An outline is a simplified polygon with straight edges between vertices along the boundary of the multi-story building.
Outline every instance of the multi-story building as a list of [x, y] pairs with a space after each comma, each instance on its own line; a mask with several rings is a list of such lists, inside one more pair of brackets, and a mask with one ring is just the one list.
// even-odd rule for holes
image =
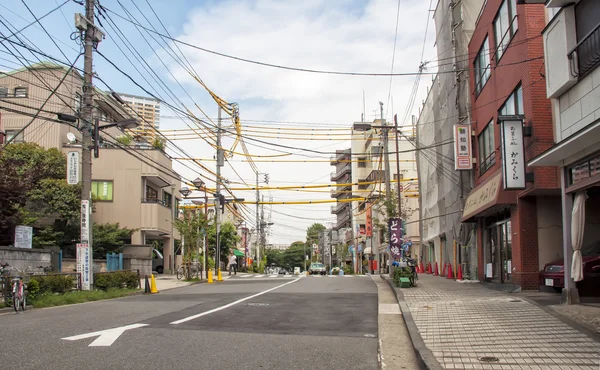
[[[352, 180], [352, 161], [351, 148], [343, 150], [337, 150], [335, 156], [331, 156], [330, 164], [335, 167], [335, 171], [331, 173], [330, 179], [337, 184], [349, 184]], [[336, 215], [336, 223], [332, 228], [340, 234], [339, 242], [346, 242], [346, 230], [351, 229], [352, 216], [352, 206], [351, 202], [342, 202], [337, 203], [331, 207], [331, 213]], [[331, 191], [331, 197], [340, 200], [352, 198], [352, 187], [348, 185], [334, 187]], [[352, 237], [350, 235], [348, 239]]]
[[[556, 287], [565, 287], [563, 297], [566, 302], [578, 302], [578, 293], [571, 274], [573, 250], [578, 247], [584, 250], [600, 240], [600, 77], [600, 3], [596, 0], [546, 0], [548, 22], [542, 33], [545, 59], [545, 84], [547, 96], [551, 101], [553, 111], [554, 131], [547, 134], [553, 136], [555, 144], [550, 148], [529, 161], [528, 166], [559, 166], [561, 203], [554, 206], [562, 210], [562, 219], [556, 218], [556, 225], [562, 225], [562, 249], [557, 245], [553, 254], [540, 259], [541, 264], [547, 262], [556, 255], [564, 258], [563, 266], [558, 266], [559, 271], [564, 271], [564, 278], [539, 282]], [[585, 278], [576, 284], [578, 288], [589, 284]], [[561, 241], [557, 230], [555, 245]]]
[[[123, 148], [123, 144], [116, 145], [114, 138], [124, 134], [118, 128], [112, 128], [100, 133], [104, 138], [100, 150], [99, 158], [93, 158], [92, 171], [92, 192], [95, 210], [93, 217], [94, 223], [119, 223], [121, 227], [136, 229], [131, 238], [131, 244], [146, 244], [153, 240], [161, 240], [164, 246], [165, 266], [173, 266], [174, 240], [180, 238], [173, 228], [173, 219], [176, 215], [181, 180], [172, 168], [172, 161], [163, 150], [133, 144]], [[21, 69], [12, 71], [0, 78], [0, 109], [2, 113], [2, 128], [6, 133], [7, 139], [11, 139], [20, 129], [26, 126], [38, 110], [40, 115], [13, 141], [33, 142], [47, 148], [58, 148], [64, 152], [81, 151], [81, 135], [75, 124], [59, 123], [57, 113], [62, 113], [77, 117], [79, 113], [82, 76], [75, 71], [68, 72], [65, 67], [50, 63], [40, 63]], [[94, 115], [101, 125], [133, 118], [129, 111], [110, 95], [96, 89], [94, 96]], [[71, 140], [66, 136], [70, 131], [77, 140]], [[48, 103], [42, 108], [43, 102], [49, 97]], [[58, 83], [68, 73], [62, 84]], [[50, 96], [50, 92], [56, 89], [56, 93]]]
[[472, 129], [476, 136], [474, 143], [477, 165], [474, 170], [475, 188], [470, 192], [464, 207], [462, 221], [475, 223], [477, 232], [478, 258], [477, 274], [479, 279], [509, 289], [539, 289], [538, 274], [541, 263], [561, 252], [561, 219], [558, 177], [556, 167], [528, 167], [524, 164], [553, 145], [552, 116], [550, 102], [546, 97], [543, 70], [543, 42], [540, 36], [545, 24], [545, 7], [541, 4], [529, 4], [514, 0], [487, 0], [480, 13], [468, 47], [471, 94], [471, 111]]
[[156, 136], [156, 132], [160, 127], [160, 110], [161, 104], [159, 100], [149, 97], [119, 93], [119, 95], [127, 104], [127, 109], [132, 111], [136, 117], [140, 119], [140, 126], [132, 131], [134, 132], [142, 137], [148, 142], [152, 143]]
[[417, 155], [419, 174], [420, 213], [422, 246], [421, 255], [424, 263], [438, 264], [438, 270], [447, 262], [454, 263], [455, 255], [454, 242], [460, 246], [456, 250], [456, 261], [461, 266], [466, 277], [477, 279], [477, 249], [473, 229], [469, 224], [461, 224], [461, 212], [464, 206], [465, 199], [472, 187], [471, 172], [472, 164], [463, 170], [456, 170], [453, 144], [455, 125], [471, 125], [471, 119], [469, 109], [470, 95], [469, 74], [464, 72], [470, 65], [467, 55], [469, 43], [482, 2], [478, 0], [465, 0], [457, 2], [450, 0], [439, 0], [434, 13], [438, 62], [438, 73], [433, 80], [426, 99], [419, 111], [419, 115], [416, 126], [419, 149]]

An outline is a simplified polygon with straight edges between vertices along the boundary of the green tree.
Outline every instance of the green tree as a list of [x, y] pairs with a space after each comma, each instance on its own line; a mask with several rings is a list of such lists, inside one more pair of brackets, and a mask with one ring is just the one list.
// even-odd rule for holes
[[269, 266], [273, 265], [276, 266], [281, 266], [283, 261], [283, 254], [281, 250], [275, 249], [267, 248], [265, 253], [266, 259], [266, 265]]
[[[69, 234], [68, 225], [76, 218], [75, 213], [79, 212], [79, 203], [77, 195], [80, 186], [67, 185], [65, 180], [66, 174], [66, 156], [55, 148], [47, 149], [32, 143], [16, 143], [1, 148], [0, 153], [0, 244], [13, 244], [15, 226], [22, 224], [36, 226], [36, 234], [42, 234], [39, 243], [34, 240], [34, 245], [42, 246], [46, 243], [56, 244], [61, 241], [70, 240], [70, 236], [59, 237], [60, 235]], [[54, 217], [61, 220], [58, 225], [63, 227], [56, 230], [51, 226], [41, 227], [35, 223], [42, 217]], [[53, 240], [52, 235], [58, 237]]]
[[107, 253], [111, 253], [115, 252], [120, 248], [128, 241], [130, 241], [132, 233], [137, 230], [134, 229], [120, 228], [119, 223], [114, 223], [100, 224], [94, 223], [93, 226], [92, 236], [93, 240], [93, 250], [94, 258], [105, 258]]
[[282, 252], [281, 265], [285, 268], [292, 271], [294, 267], [304, 267], [304, 251], [306, 246], [305, 242], [300, 241], [296, 241], [291, 244], [289, 248]]
[[306, 246], [309, 257], [311, 262], [316, 255], [313, 255], [313, 251], [312, 244], [318, 244], [319, 240], [319, 232], [326, 230], [325, 226], [319, 223], [314, 223], [309, 227], [307, 228], [306, 239]]
[[[241, 239], [237, 233], [235, 226], [231, 222], [226, 222], [221, 225], [220, 230], [220, 261], [224, 262], [226, 263], [228, 255], [230, 250], [235, 247], [236, 243]], [[209, 246], [208, 249], [213, 256], [217, 255], [216, 254], [216, 225], [214, 224], [209, 227], [207, 237]]]
[[[392, 190], [389, 201], [383, 201], [373, 206], [374, 214], [378, 214], [383, 216], [380, 221], [377, 217], [373, 217], [373, 229], [378, 231], [381, 230], [385, 230], [384, 236], [386, 243], [389, 239], [388, 220], [391, 218], [398, 217], [398, 195], [397, 191]], [[408, 202], [406, 198], [402, 198], [402, 211], [400, 216], [404, 222], [415, 213], [416, 210], [408, 207]]]
[[[204, 214], [200, 212], [194, 212], [188, 209], [184, 209], [182, 217], [173, 221], [173, 225], [179, 232], [184, 243], [185, 251], [184, 249], [185, 254], [182, 260], [186, 263], [192, 262], [193, 256], [197, 254], [196, 252], [203, 239], [203, 232], [205, 232], [207, 225], [206, 218]], [[191, 270], [187, 270], [189, 274]], [[185, 277], [190, 279], [190, 276]]]

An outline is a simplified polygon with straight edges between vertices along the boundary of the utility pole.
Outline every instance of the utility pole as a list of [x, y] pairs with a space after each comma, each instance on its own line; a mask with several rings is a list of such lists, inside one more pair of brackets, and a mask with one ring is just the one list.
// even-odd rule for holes
[[216, 245], [215, 268], [215, 274], [218, 274], [218, 268], [220, 271], [220, 233], [221, 209], [220, 205], [221, 201], [221, 168], [224, 164], [224, 155], [223, 151], [221, 147], [221, 118], [222, 110], [220, 106], [218, 108], [217, 133], [216, 137], [217, 153], [216, 181], [215, 208], [216, 238]]
[[82, 289], [90, 289], [93, 284], [93, 249], [91, 199], [92, 163], [91, 151], [93, 144], [92, 135], [94, 122], [93, 117], [93, 49], [95, 32], [94, 19], [94, 10], [95, 0], [86, 0], [86, 27], [84, 37], [84, 71], [83, 94], [83, 105], [80, 118], [82, 125], [82, 180], [81, 203], [81, 244], [87, 244], [87, 267], [82, 270]]
[[260, 229], [259, 206], [260, 197], [259, 186], [259, 173], [257, 170], [256, 175], [256, 262], [258, 267], [260, 264], [260, 250], [259, 245]]
[[[384, 103], [380, 102], [380, 110], [381, 118], [383, 129], [383, 135], [384, 149], [383, 147], [384, 155], [384, 171], [386, 191], [386, 210], [389, 205], [391, 201], [391, 196], [390, 173], [389, 153], [388, 136], [388, 130], [387, 125], [384, 118], [383, 104]], [[391, 247], [388, 253], [388, 261], [391, 265]]]
[[[397, 182], [398, 200], [398, 216], [400, 219], [400, 224], [401, 230], [403, 230], [402, 225], [403, 227], [403, 222], [401, 210], [402, 210], [402, 190], [400, 166], [399, 155], [399, 137], [400, 133], [397, 118], [397, 114], [395, 114], [394, 117], [395, 135], [396, 157]], [[404, 256], [404, 252], [402, 252], [402, 256]]]

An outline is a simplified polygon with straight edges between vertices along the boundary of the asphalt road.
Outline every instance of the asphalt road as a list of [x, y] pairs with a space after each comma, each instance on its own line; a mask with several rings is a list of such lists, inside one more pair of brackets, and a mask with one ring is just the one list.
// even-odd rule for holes
[[[369, 277], [351, 278], [304, 277], [297, 279], [274, 279], [256, 280], [230, 279], [222, 283], [196, 285], [148, 295], [70, 306], [0, 314], [0, 363], [14, 365], [21, 369], [152, 369], [179, 368], [257, 369], [377, 369], [378, 299], [376, 284]], [[118, 329], [85, 338], [79, 335], [137, 324], [129, 330]]]

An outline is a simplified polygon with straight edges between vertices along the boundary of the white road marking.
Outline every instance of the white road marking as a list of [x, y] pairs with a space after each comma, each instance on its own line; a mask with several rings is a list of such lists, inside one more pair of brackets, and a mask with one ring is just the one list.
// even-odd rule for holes
[[146, 326], [149, 324], [133, 324], [130, 325], [94, 332], [62, 338], [60, 339], [73, 341], [97, 336], [99, 337], [87, 346], [110, 346], [127, 330], [133, 329]]
[[400, 308], [398, 304], [397, 303], [394, 303], [390, 304], [379, 304], [378, 311], [379, 314], [397, 314], [397, 315], [401, 314]]
[[172, 325], [177, 325], [189, 321], [193, 320], [197, 318], [211, 314], [233, 306], [243, 302], [265, 294], [269, 292], [273, 291], [287, 285], [297, 282], [300, 278], [293, 280], [277, 286], [255, 294], [238, 300], [217, 308], [197, 314], [178, 320], [171, 322]]
[[275, 278], [279, 276], [278, 274], [273, 274], [268, 276], [270, 277], [268, 278]]

